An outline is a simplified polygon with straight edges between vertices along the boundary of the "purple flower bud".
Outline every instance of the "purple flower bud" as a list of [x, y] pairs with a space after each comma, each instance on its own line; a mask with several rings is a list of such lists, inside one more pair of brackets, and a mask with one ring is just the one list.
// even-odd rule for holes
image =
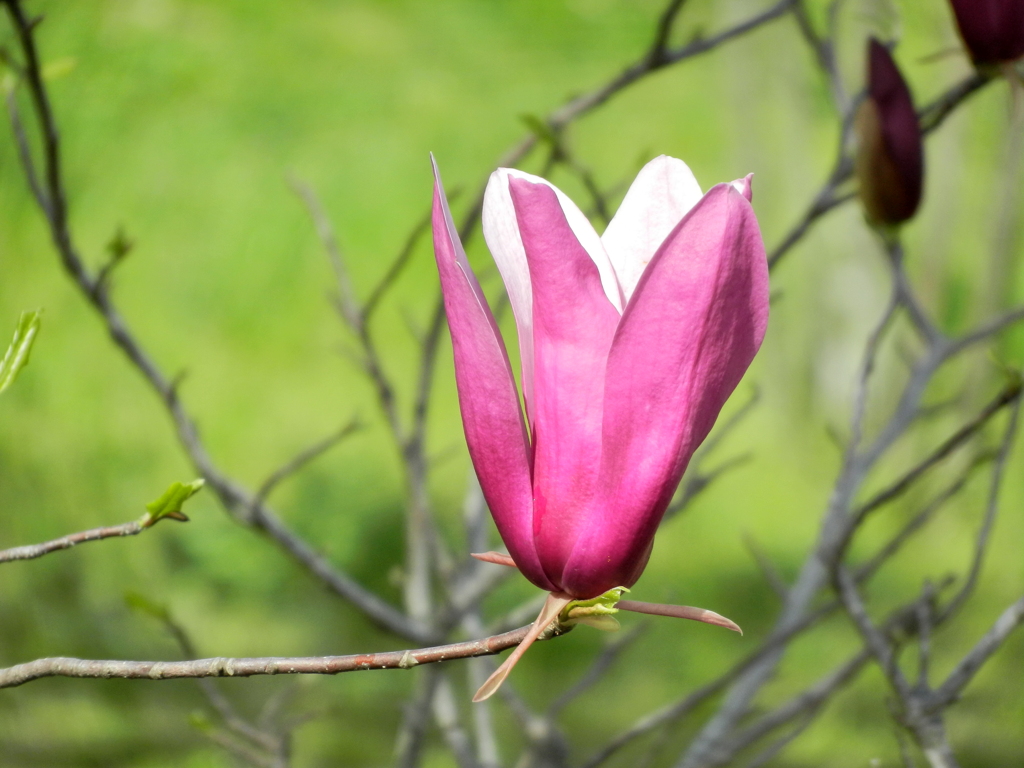
[[961, 36], [975, 64], [981, 66], [988, 66], [1015, 61], [1024, 55], [1024, 0], [950, 0]]
[[910, 91], [888, 50], [872, 37], [868, 45], [868, 74], [867, 95], [858, 112], [855, 127], [859, 143], [856, 161], [856, 170], [860, 185], [860, 195], [869, 219], [878, 224], [891, 225], [902, 223], [914, 215], [921, 201], [923, 174], [923, 151], [920, 130]]

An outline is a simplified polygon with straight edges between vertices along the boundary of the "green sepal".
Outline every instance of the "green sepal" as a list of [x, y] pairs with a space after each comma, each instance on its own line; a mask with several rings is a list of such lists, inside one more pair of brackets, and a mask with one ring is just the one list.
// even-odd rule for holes
[[569, 603], [559, 614], [559, 624], [565, 627], [571, 627], [578, 623], [587, 625], [605, 631], [614, 631], [619, 629], [618, 621], [612, 616], [619, 611], [615, 606], [624, 593], [630, 592], [626, 587], [616, 587], [598, 596], [585, 600], [576, 600]]
[[200, 478], [188, 483], [175, 482], [156, 500], [146, 505], [147, 512], [138, 522], [144, 527], [149, 527], [164, 518], [186, 522], [190, 519], [180, 510], [183, 504], [203, 487], [206, 481]]
[[[617, 619], [613, 616], [605, 614], [599, 615], [590, 615], [573, 619], [578, 623], [589, 626], [598, 630], [609, 632], [618, 631], [621, 627]], [[616, 611], [619, 609], [611, 609]]]
[[31, 349], [41, 324], [41, 311], [25, 311], [21, 315], [12, 341], [0, 362], [0, 394], [14, 381], [21, 369], [28, 365]]

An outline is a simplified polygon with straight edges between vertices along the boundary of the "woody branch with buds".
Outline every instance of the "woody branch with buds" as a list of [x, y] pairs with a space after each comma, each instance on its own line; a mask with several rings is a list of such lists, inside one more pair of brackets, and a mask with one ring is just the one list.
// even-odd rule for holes
[[[821, 34], [801, 0], [777, 2], [728, 29], [673, 48], [685, 2], [670, 1], [657, 20], [651, 47], [614, 79], [535, 122], [529, 135], [510, 150], [457, 228], [436, 168], [431, 220], [442, 294], [421, 342], [417, 384], [407, 421], [370, 325], [378, 305], [410, 258], [423, 226], [418, 226], [383, 281], [362, 303], [356, 297], [329, 221], [309, 187], [296, 182], [338, 273], [338, 311], [352, 332], [406, 471], [406, 571], [401, 609], [366, 589], [282, 523], [266, 501], [274, 487], [351, 432], [350, 426], [303, 452], [251, 493], [215, 466], [178, 394], [176, 380], [163, 375], [118, 311], [108, 281], [116, 262], [94, 272], [85, 267], [68, 222], [60, 140], [36, 45], [39, 23], [20, 0], [3, 0], [20, 54], [6, 56], [28, 96], [39, 136], [30, 138], [15, 93], [8, 94], [8, 111], [26, 177], [67, 275], [172, 418], [178, 441], [231, 518], [270, 538], [289, 559], [376, 625], [420, 648], [344, 656], [166, 661], [38, 659], [0, 671], [0, 687], [13, 687], [44, 677], [163, 679], [408, 669], [441, 661], [473, 658], [479, 701], [498, 692], [521, 727], [531, 763], [567, 765], [566, 742], [556, 723], [561, 704], [538, 716], [504, 679], [531, 642], [563, 634], [578, 623], [613, 628], [618, 610], [684, 617], [731, 628], [737, 625], [710, 611], [622, 599], [644, 570], [660, 520], [717, 474], [701, 470], [702, 444], [768, 330], [768, 274], [827, 213], [859, 195], [869, 224], [879, 235], [891, 281], [891, 299], [866, 343], [840, 469], [814, 541], [794, 582], [786, 583], [763, 552], [754, 554], [782, 602], [773, 627], [741, 659], [702, 687], [638, 720], [588, 756], [586, 766], [599, 766], [645, 735], [661, 730], [650, 758], [682, 728], [691, 734], [674, 762], [683, 767], [726, 765], [754, 751], [751, 765], [762, 765], [786, 748], [872, 662], [880, 667], [899, 702], [898, 719], [933, 767], [956, 765], [942, 714], [1024, 619], [1020, 600], [1007, 607], [942, 683], [931, 685], [927, 667], [933, 633], [951, 622], [976, 586], [999, 508], [1000, 486], [1016, 434], [1021, 379], [1011, 372], [991, 399], [879, 492], [875, 475], [898, 441], [929, 416], [923, 394], [940, 369], [1024, 318], [1024, 308], [1010, 309], [955, 337], [942, 333], [906, 273], [900, 227], [917, 213], [925, 188], [923, 139], [981, 88], [1003, 74], [1012, 82], [1024, 43], [1019, 2], [952, 3], [957, 26], [977, 71], [918, 111], [889, 46], [870, 41], [864, 98], [853, 98], [836, 65], [834, 33], [840, 5], [833, 2], [826, 32]], [[790, 18], [812, 50], [837, 104], [841, 147], [832, 173], [803, 218], [766, 257], [748, 178], [703, 191], [683, 162], [661, 156], [643, 168], [617, 212], [565, 135], [571, 125], [648, 75], [713, 50], [782, 18]], [[938, 575], [910, 602], [875, 620], [867, 594], [871, 579], [984, 467], [990, 470], [990, 493], [970, 563], [956, 590]], [[467, 492], [467, 552], [452, 553], [439, 534], [427, 490], [428, 463], [424, 446], [432, 379], [446, 317], [451, 332], [463, 425], [477, 477]], [[487, 703], [479, 704], [467, 727], [446, 669], [420, 676], [397, 739], [399, 765], [418, 765], [431, 720], [460, 765], [496, 765], [497, 743]], [[842, 610], [863, 645], [818, 680], [782, 704], [763, 705], [760, 697], [794, 642]], [[849, 552], [866, 519], [883, 514], [951, 456], [972, 450], [978, 454], [867, 559], [854, 563]], [[518, 386], [494, 317], [461, 247], [479, 223], [504, 282], [518, 332], [521, 368]], [[869, 431], [869, 391], [884, 346], [903, 316], [923, 345], [891, 412]], [[533, 623], [509, 631], [487, 632], [480, 603], [512, 569], [549, 595]], [[561, 165], [583, 181], [596, 215], [609, 223], [600, 237], [584, 213], [548, 181], [514, 169], [538, 145], [550, 149], [548, 169]], [[39, 545], [0, 551], [0, 561], [36, 557], [82, 542], [138, 533], [162, 518], [180, 516], [181, 499], [134, 523], [75, 534]], [[916, 641], [920, 652], [919, 684], [913, 686], [899, 663], [899, 649]], [[488, 552], [485, 522], [488, 506], [509, 554]], [[985, 430], [1001, 418], [1007, 423], [996, 451], [982, 451]], [[516, 649], [488, 678], [485, 656]], [[274, 766], [288, 763], [277, 741]], [[705, 719], [695, 730], [691, 721], [703, 706]], [[240, 751], [253, 765], [263, 758]]]

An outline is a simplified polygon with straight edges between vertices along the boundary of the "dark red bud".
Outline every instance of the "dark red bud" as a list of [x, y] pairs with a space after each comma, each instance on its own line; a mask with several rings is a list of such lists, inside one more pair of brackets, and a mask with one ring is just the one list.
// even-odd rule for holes
[[872, 37], [868, 45], [868, 77], [867, 96], [858, 113], [855, 127], [859, 142], [856, 169], [860, 185], [860, 194], [869, 219], [877, 223], [890, 225], [901, 223], [912, 217], [918, 208], [922, 193], [923, 169], [923, 149], [918, 120], [910, 92], [889, 51]]
[[1024, 55], [1024, 0], [950, 0], [961, 36], [975, 64], [981, 66], [988, 66], [1015, 61]]

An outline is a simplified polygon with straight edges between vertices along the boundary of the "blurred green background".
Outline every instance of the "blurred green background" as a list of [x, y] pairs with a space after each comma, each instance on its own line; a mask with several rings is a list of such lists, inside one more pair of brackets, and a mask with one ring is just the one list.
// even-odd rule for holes
[[[405, 500], [398, 458], [366, 380], [343, 353], [352, 343], [327, 301], [334, 279], [287, 174], [307, 180], [323, 196], [360, 294], [370, 291], [430, 203], [429, 151], [434, 151], [449, 187], [463, 187], [457, 217], [505, 150], [524, 133], [523, 114], [541, 115], [610, 78], [644, 51], [663, 3], [652, 0], [263, 0], [96, 0], [31, 4], [47, 17], [39, 35], [45, 60], [74, 66], [50, 86], [63, 133], [73, 231], [93, 266], [119, 226], [137, 245], [116, 275], [114, 295], [139, 337], [166, 372], [188, 371], [181, 393], [218, 465], [253, 488], [297, 451], [359, 414], [370, 425], [275, 492], [274, 501], [290, 525], [365, 584], [397, 602]], [[716, 450], [716, 462], [750, 451], [753, 460], [728, 473], [659, 534], [653, 558], [634, 596], [711, 607], [741, 622], [746, 638], [662, 620], [649, 630], [595, 689], [567, 710], [562, 721], [577, 760], [636, 718], [719, 674], [768, 630], [778, 605], [742, 541], [749, 534], [791, 578], [812, 541], [841, 456], [829, 432], [844, 433], [862, 343], [888, 297], [884, 261], [854, 204], [824, 219], [772, 275], [777, 298], [765, 347], [727, 411], [761, 389], [756, 411]], [[0, 549], [133, 518], [172, 481], [193, 477], [159, 404], [60, 271], [4, 126], [0, 143], [0, 331], [6, 336], [23, 308], [46, 309], [32, 363], [0, 401]], [[126, 590], [167, 605], [207, 656], [345, 654], [403, 647], [318, 586], [262, 538], [235, 525], [205, 492], [191, 502], [192, 521], [0, 568], [0, 665], [53, 654], [98, 658], [178, 658], [178, 650], [157, 622], [124, 606]], [[569, 131], [571, 144], [604, 187], [612, 187], [657, 153], [684, 158], [704, 187], [755, 172], [755, 207], [769, 248], [785, 234], [831, 169], [838, 128], [827, 87], [789, 17], [632, 87]], [[1013, 202], [1009, 265], [991, 254], [1006, 195], [1021, 181], [1004, 178], [1011, 117], [1009, 89], [998, 82], [972, 99], [928, 142], [926, 203], [906, 233], [909, 267], [930, 310], [954, 333], [1022, 298], [1020, 196]], [[188, 721], [207, 704], [193, 682], [49, 680], [0, 692], [0, 766], [228, 766], [232, 760]], [[295, 765], [386, 765], [414, 670], [311, 679], [226, 681], [222, 688], [248, 712], [281, 688], [296, 687], [290, 712], [315, 715], [295, 736]], [[870, 30], [903, 36], [897, 55], [921, 104], [970, 72], [962, 54], [927, 58], [959, 44], [945, 1], [871, 2], [850, 0], [844, 13], [840, 54], [849, 87], [859, 88], [863, 34]], [[950, 713], [950, 729], [967, 765], [1003, 767], [1024, 761], [1024, 640], [1019, 631]], [[794, 766], [896, 766], [900, 758], [879, 674], [869, 669], [776, 763]], [[1007, 473], [1001, 515], [977, 595], [955, 625], [936, 638], [940, 675], [1024, 586], [1024, 475], [1018, 449]], [[876, 611], [916, 595], [922, 578], [965, 569], [988, 483], [982, 473], [873, 584]], [[407, 412], [416, 361], [414, 331], [426, 324], [436, 293], [436, 272], [425, 240], [373, 327]], [[445, 334], [429, 424], [433, 503], [454, 545], [468, 470]], [[545, 706], [584, 672], [607, 638], [586, 628], [532, 650], [512, 677], [532, 705]], [[991, 395], [999, 367], [984, 349], [938, 379], [929, 401], [968, 390], [950, 414], [898, 446], [886, 470], [890, 478]], [[780, 700], [826, 671], [857, 644], [845, 618], [837, 617], [791, 649], [766, 700]], [[751, 0], [692, 0], [681, 19], [682, 36], [722, 28], [765, 5]], [[905, 519], [909, 506], [887, 510], [865, 530], [854, 551], [868, 553]], [[496, 616], [536, 591], [522, 580], [505, 584], [488, 608]], [[903, 373], [894, 350], [873, 408], [881, 415]], [[498, 706], [503, 755], [509, 763], [520, 747], [509, 714]], [[1000, 360], [1021, 364], [1023, 336], [1010, 334], [997, 349]], [[478, 235], [468, 249], [482, 272], [489, 258]], [[942, 469], [913, 495], [921, 501], [952, 470]], [[694, 718], [669, 742], [668, 759], [700, 720]], [[451, 762], [432, 736], [428, 765]], [[579, 183], [558, 173], [552, 180], [583, 200]]]

